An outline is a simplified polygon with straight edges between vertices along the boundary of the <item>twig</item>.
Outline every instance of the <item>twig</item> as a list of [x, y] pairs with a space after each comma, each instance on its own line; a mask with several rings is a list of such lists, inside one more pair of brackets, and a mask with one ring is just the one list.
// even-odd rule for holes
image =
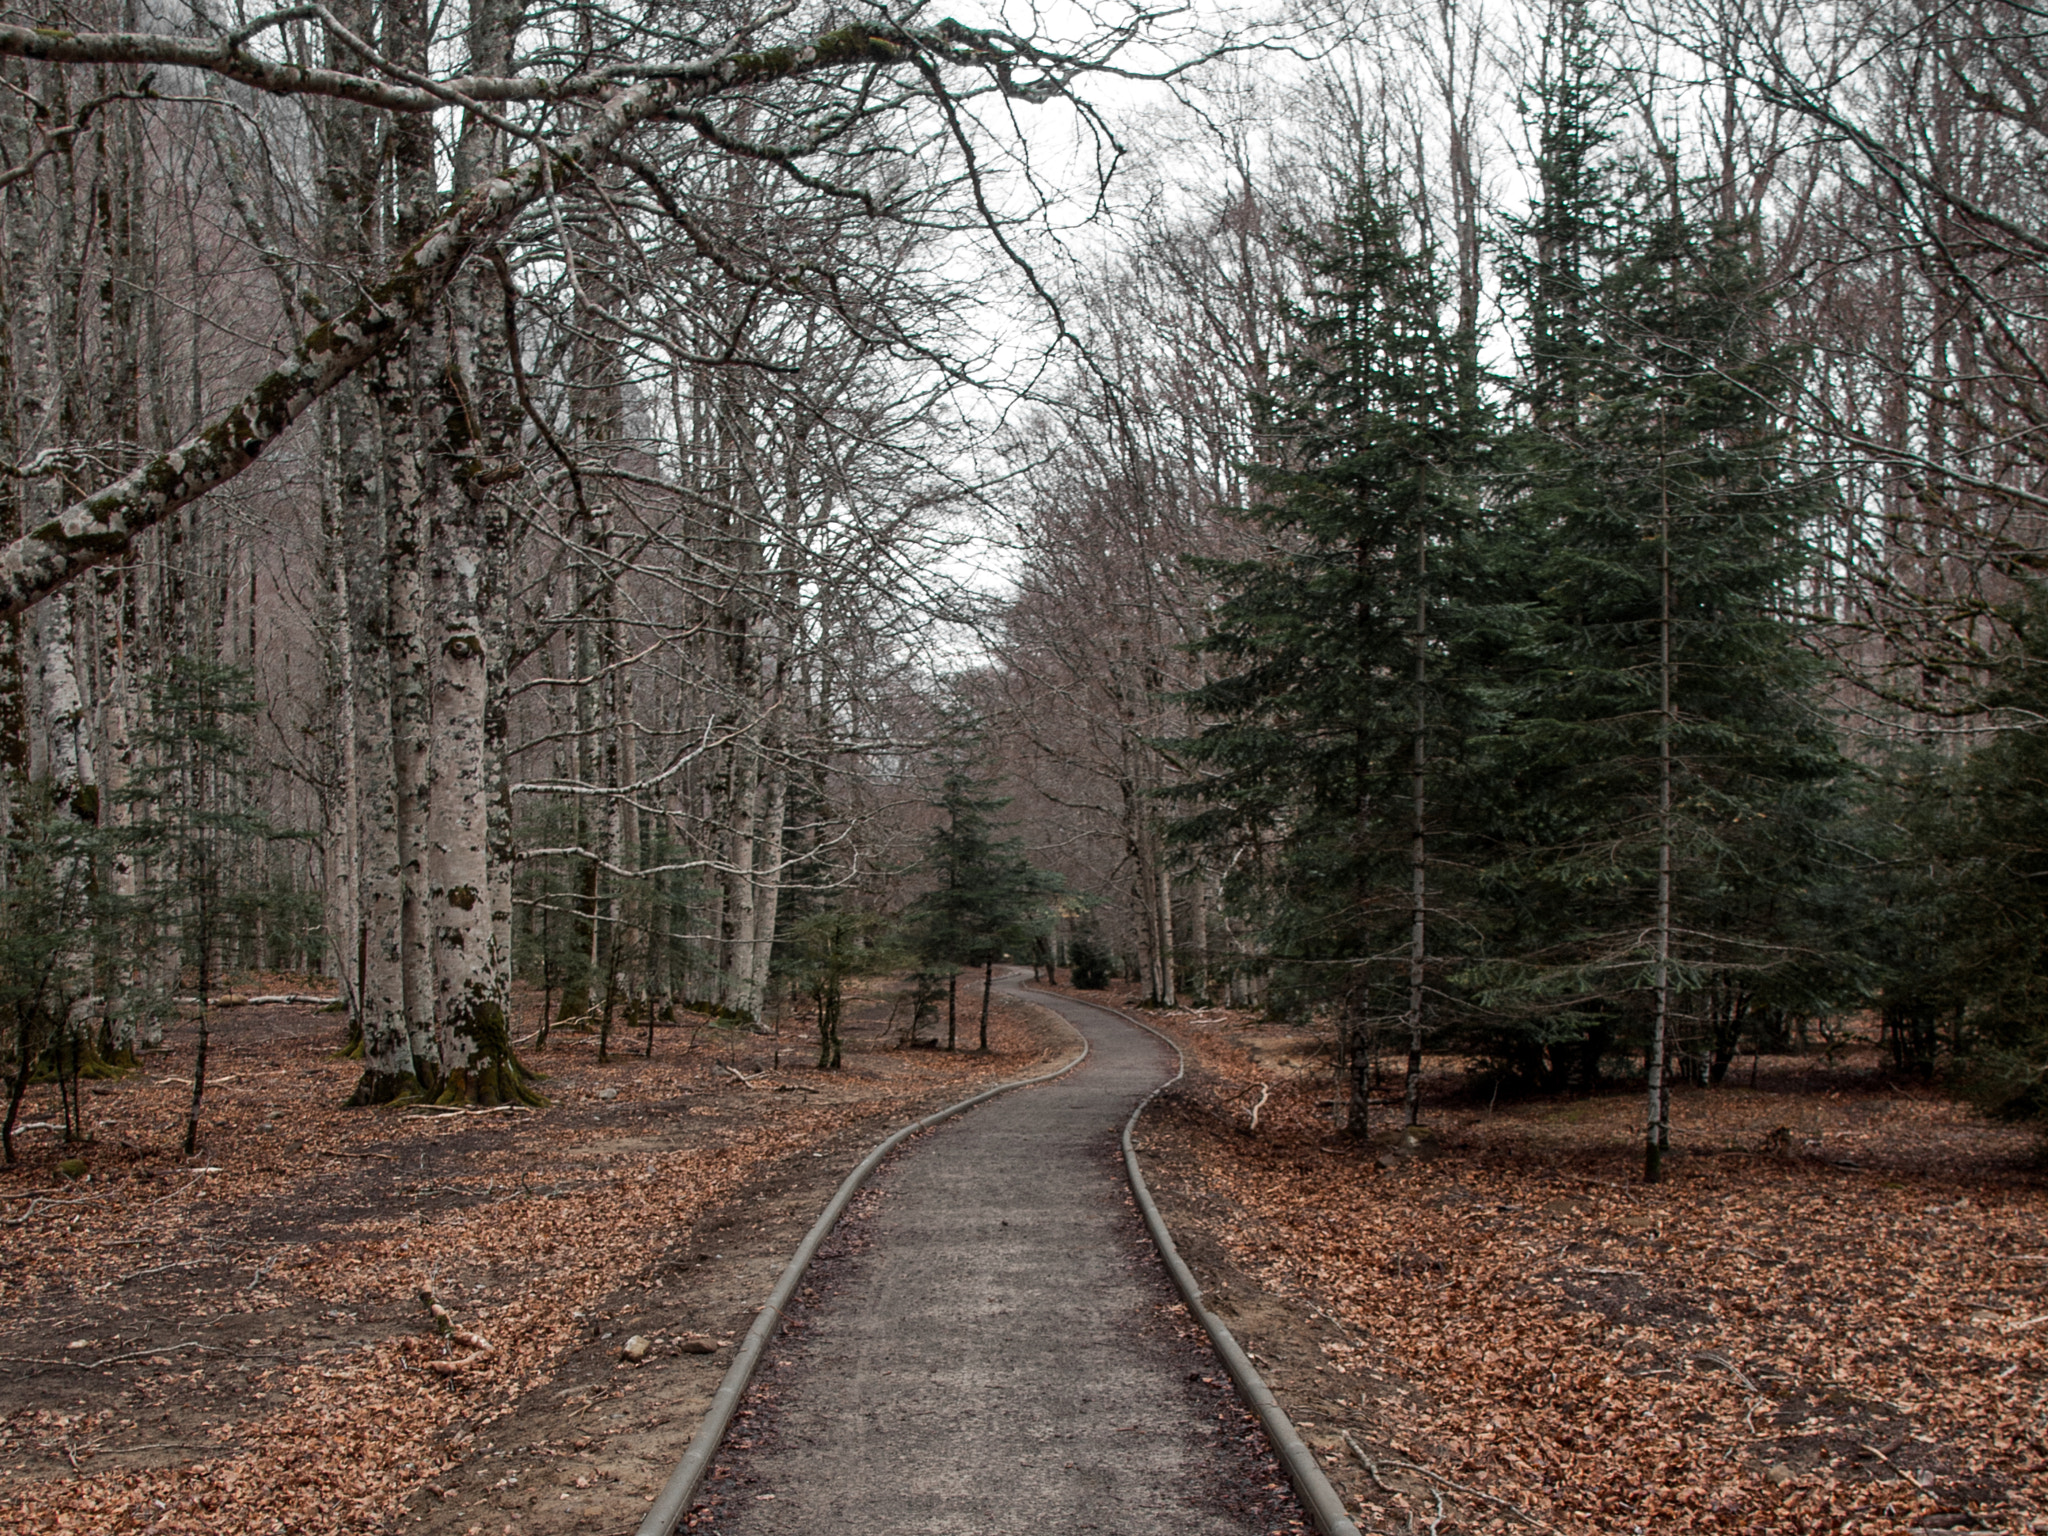
[[507, 1103], [490, 1107], [440, 1106], [425, 1106], [410, 1112], [410, 1118], [425, 1118], [444, 1119], [468, 1116], [487, 1115], [515, 1111], [531, 1111], [532, 1106]]
[[1342, 1435], [1345, 1442], [1366, 1468], [1376, 1484], [1381, 1490], [1399, 1496], [1402, 1491], [1387, 1484], [1381, 1475], [1376, 1463], [1360, 1446], [1349, 1431], [1343, 1431]]
[[215, 1259], [196, 1259], [184, 1261], [179, 1261], [140, 1270], [119, 1277], [111, 1284], [124, 1284], [131, 1280], [153, 1274], [176, 1270], [188, 1269], [221, 1262]]
[[378, 1159], [396, 1161], [395, 1156], [379, 1152], [361, 1151], [351, 1151], [342, 1149], [316, 1148], [319, 1155], [332, 1157], [366, 1159]]
[[720, 1069], [727, 1071], [745, 1085], [751, 1087], [756, 1080], [769, 1075], [773, 1069], [766, 1070], [750, 1075], [746, 1074], [727, 1064], [720, 1064]]
[[205, 1348], [199, 1341], [184, 1341], [173, 1345], [155, 1346], [126, 1354], [90, 1361], [61, 1358], [0, 1356], [0, 1360], [46, 1366], [60, 1366], [88, 1370], [96, 1369], [134, 1359], [165, 1354], [192, 1347]]
[[1262, 1083], [1259, 1088], [1259, 1098], [1251, 1108], [1249, 1120], [1249, 1131], [1255, 1133], [1258, 1128], [1258, 1122], [1260, 1113], [1270, 1096], [1270, 1089], [1268, 1085]]
[[[1512, 1517], [1541, 1530], [1552, 1530], [1546, 1523], [1527, 1513], [1511, 1502], [1449, 1479], [1422, 1465], [1390, 1456], [1386, 1461], [1388, 1465], [1413, 1471], [1443, 1487], [1481, 1500], [1493, 1505]], [[1343, 1434], [1345, 1441], [1386, 1491], [1392, 1492], [1380, 1478], [1377, 1467], [1347, 1431]]]
[[209, 1450], [221, 1448], [222, 1442], [158, 1442], [132, 1446], [101, 1446], [97, 1448], [97, 1454], [134, 1454], [167, 1449], [194, 1449]]
[[1767, 1393], [1727, 1356], [1709, 1351], [1695, 1351], [1691, 1357], [1696, 1360], [1703, 1360], [1720, 1366], [1726, 1370], [1751, 1392], [1759, 1396], [1767, 1396]]

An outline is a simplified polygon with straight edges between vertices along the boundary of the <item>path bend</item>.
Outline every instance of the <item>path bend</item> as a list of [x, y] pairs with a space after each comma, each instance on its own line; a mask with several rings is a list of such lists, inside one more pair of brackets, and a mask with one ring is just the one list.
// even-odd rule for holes
[[1243, 1536], [1273, 1528], [1257, 1511], [1274, 1497], [1222, 1372], [1186, 1320], [1130, 1202], [1120, 1163], [1119, 1132], [1135, 1105], [1176, 1070], [1172, 1050], [1110, 1012], [1053, 993], [1020, 994], [1017, 976], [996, 986], [1061, 1014], [1090, 1040], [1090, 1059], [1067, 1077], [998, 1097], [910, 1144], [876, 1175], [871, 1213], [811, 1273], [816, 1294], [801, 1331], [771, 1345], [751, 1449], [727, 1444], [722, 1508], [699, 1528], [740, 1536], [972, 1536], [1093, 1531], [1129, 1536]]

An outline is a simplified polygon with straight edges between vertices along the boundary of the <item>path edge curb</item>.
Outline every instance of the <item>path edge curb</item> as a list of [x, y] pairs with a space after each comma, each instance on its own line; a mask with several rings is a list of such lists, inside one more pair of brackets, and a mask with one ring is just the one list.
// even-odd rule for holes
[[1177, 1250], [1140, 1169], [1132, 1136], [1140, 1118], [1157, 1097], [1180, 1082], [1186, 1074], [1185, 1054], [1178, 1042], [1156, 1027], [1114, 1006], [1091, 1003], [1149, 1032], [1175, 1051], [1178, 1068], [1174, 1077], [1151, 1092], [1136, 1106], [1123, 1129], [1122, 1144], [1127, 1178], [1150, 1235], [1191, 1316], [1207, 1334], [1239, 1392], [1258, 1417], [1272, 1447], [1281, 1460], [1296, 1491], [1323, 1536], [1361, 1536], [1342, 1501], [1280, 1404], [1225, 1323], [1205, 1306], [1200, 1284]]
[[888, 1156], [909, 1138], [1001, 1094], [1061, 1077], [1085, 1062], [1092, 1048], [1082, 1034], [1080, 1051], [1051, 1071], [1002, 1083], [936, 1111], [890, 1134], [874, 1147], [840, 1185], [791, 1258], [741, 1344], [686, 1451], [637, 1528], [635, 1536], [674, 1536], [750, 1385], [764, 1350], [784, 1319], [784, 1310], [818, 1252], [853, 1198]]

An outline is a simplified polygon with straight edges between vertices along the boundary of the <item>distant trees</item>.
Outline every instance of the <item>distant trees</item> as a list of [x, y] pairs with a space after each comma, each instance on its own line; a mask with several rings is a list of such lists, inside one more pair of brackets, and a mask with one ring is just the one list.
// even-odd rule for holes
[[945, 775], [935, 807], [945, 819], [929, 834], [922, 869], [933, 885], [916, 902], [909, 915], [913, 946], [925, 971], [948, 967], [948, 1050], [957, 1046], [957, 972], [949, 968], [963, 966], [982, 970], [978, 1049], [987, 1052], [993, 965], [1013, 952], [1028, 953], [1051, 919], [1048, 903], [1059, 883], [1024, 859], [1016, 840], [997, 837], [1001, 829], [994, 819], [1008, 801], [990, 798], [964, 768], [955, 767]]

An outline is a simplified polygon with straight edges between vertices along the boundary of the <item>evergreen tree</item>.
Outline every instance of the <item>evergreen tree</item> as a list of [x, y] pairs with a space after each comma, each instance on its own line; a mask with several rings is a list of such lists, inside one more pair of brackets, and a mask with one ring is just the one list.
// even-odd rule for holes
[[1527, 371], [1517, 484], [1495, 557], [1524, 583], [1523, 627], [1497, 670], [1490, 776], [1504, 788], [1496, 809], [1489, 957], [1466, 973], [1487, 1004], [1521, 1016], [1549, 1047], [1633, 1028], [1645, 1039], [1647, 1179], [1657, 1180], [1668, 1139], [1667, 1056], [1677, 997], [1700, 998], [1720, 980], [1765, 977], [1789, 961], [1785, 900], [1820, 857], [1816, 833], [1832, 813], [1836, 755], [1815, 703], [1813, 668], [1788, 614], [1806, 560], [1800, 535], [1817, 501], [1787, 468], [1778, 423], [1789, 370], [1767, 345], [1767, 304], [1739, 231], [1687, 218], [1681, 189], [1656, 166], [1613, 193], [1614, 171], [1589, 163], [1601, 142], [1585, 37], [1572, 34], [1566, 56], [1579, 61], [1543, 100], [1544, 198], [1526, 227]]
[[938, 883], [913, 906], [909, 923], [911, 944], [926, 968], [949, 967], [948, 1050], [957, 1046], [957, 969], [960, 965], [983, 970], [978, 1049], [986, 1051], [993, 964], [1013, 950], [1026, 948], [1052, 919], [1048, 899], [1059, 889], [1057, 878], [1028, 864], [1015, 839], [1001, 839], [995, 818], [1009, 801], [986, 796], [986, 787], [957, 766], [945, 775], [937, 804], [945, 818], [927, 842], [925, 864]]
[[841, 1033], [845, 985], [851, 979], [891, 969], [901, 956], [886, 942], [887, 926], [878, 914], [850, 903], [842, 903], [811, 911], [790, 926], [794, 976], [814, 1006], [819, 1042], [818, 1069], [840, 1070], [843, 1048]]
[[67, 1142], [89, 1134], [79, 1104], [78, 1082], [88, 1042], [77, 1014], [92, 984], [90, 952], [79, 940], [84, 931], [109, 927], [103, 891], [92, 875], [96, 857], [105, 851], [105, 835], [60, 800], [47, 779], [18, 790], [0, 847], [5, 876], [0, 885], [0, 1044], [11, 1054], [4, 1119], [0, 1119], [0, 1150], [9, 1166], [15, 1161], [13, 1131], [26, 1090], [39, 1065], [53, 1066], [62, 1098]]
[[1354, 186], [1330, 226], [1306, 244], [1315, 280], [1285, 395], [1260, 407], [1281, 436], [1274, 467], [1257, 474], [1265, 499], [1249, 513], [1270, 531], [1272, 556], [1214, 571], [1230, 590], [1204, 648], [1229, 670], [1192, 700], [1217, 720], [1189, 748], [1204, 767], [1200, 806], [1180, 828], [1191, 839], [1253, 841], [1270, 851], [1233, 894], [1261, 906], [1284, 989], [1305, 1003], [1336, 1002], [1345, 1012], [1352, 1069], [1352, 1128], [1366, 1129], [1363, 1035], [1375, 1013], [1400, 1016], [1409, 1040], [1409, 1117], [1416, 1115], [1425, 1007], [1439, 963], [1430, 946], [1430, 916], [1446, 900], [1437, 853], [1452, 821], [1440, 775], [1468, 722], [1469, 698], [1456, 658], [1473, 625], [1465, 598], [1485, 423], [1471, 394], [1471, 370], [1443, 321], [1448, 295], [1435, 252], [1417, 247], [1407, 221], [1379, 188]]
[[232, 876], [246, 863], [247, 850], [271, 833], [267, 823], [253, 808], [248, 731], [258, 707], [248, 671], [186, 656], [173, 657], [157, 688], [149, 723], [138, 735], [146, 765], [130, 786], [138, 808], [131, 832], [150, 876], [145, 885], [146, 919], [196, 980], [198, 1033], [184, 1140], [186, 1156], [197, 1150], [210, 1040], [210, 1000], [232, 895]]
[[2048, 712], [2048, 594], [2036, 587], [2021, 593], [1998, 614], [2008, 637], [1989, 668], [1977, 702], [2000, 725], [1965, 754], [1916, 749], [1898, 754], [1894, 777], [1873, 800], [1871, 823], [1898, 831], [1873, 891], [1877, 899], [1867, 947], [1877, 974], [1877, 1003], [1892, 1068], [1908, 1076], [1933, 1077], [1945, 1062], [1954, 1081], [1998, 1116], [2048, 1125], [2048, 820], [2048, 738], [2037, 724]]

